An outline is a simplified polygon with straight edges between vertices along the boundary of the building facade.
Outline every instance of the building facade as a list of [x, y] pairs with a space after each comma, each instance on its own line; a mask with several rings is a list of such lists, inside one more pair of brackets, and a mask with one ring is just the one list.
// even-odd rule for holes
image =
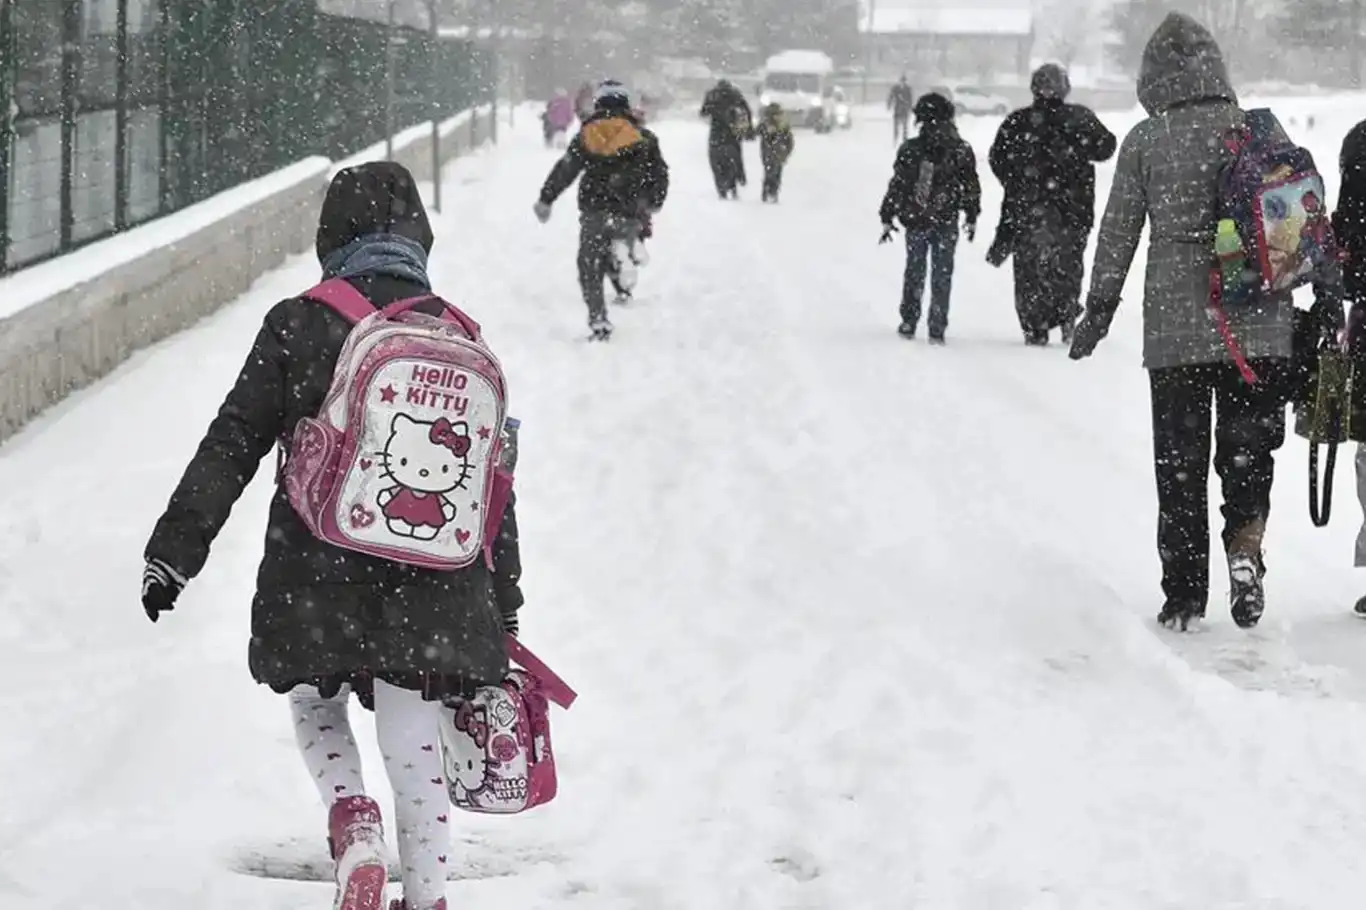
[[869, 70], [875, 74], [909, 73], [921, 81], [976, 81], [986, 83], [1017, 80], [1028, 76], [1034, 42], [1033, 12], [1027, 8], [929, 8], [896, 4], [894, 0], [866, 0], [859, 27]]

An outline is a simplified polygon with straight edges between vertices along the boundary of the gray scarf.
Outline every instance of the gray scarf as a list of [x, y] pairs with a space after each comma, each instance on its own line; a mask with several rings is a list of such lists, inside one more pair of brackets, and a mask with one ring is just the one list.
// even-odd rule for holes
[[384, 276], [411, 282], [429, 290], [431, 285], [427, 272], [428, 256], [422, 245], [411, 239], [397, 234], [380, 233], [363, 236], [331, 253], [323, 263], [323, 275], [325, 279], [357, 277]]

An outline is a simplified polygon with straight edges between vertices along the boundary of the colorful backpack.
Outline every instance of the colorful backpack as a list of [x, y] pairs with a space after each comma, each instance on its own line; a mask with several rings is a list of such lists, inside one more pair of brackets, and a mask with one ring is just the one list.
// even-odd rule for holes
[[1218, 183], [1218, 221], [1215, 243], [1217, 263], [1211, 274], [1211, 309], [1225, 344], [1248, 383], [1257, 381], [1229, 329], [1225, 308], [1248, 305], [1268, 294], [1287, 292], [1311, 282], [1338, 254], [1330, 223], [1325, 184], [1309, 151], [1293, 143], [1272, 111], [1262, 108], [1245, 111], [1245, 125], [1226, 138], [1226, 145], [1233, 157], [1220, 171]]
[[[339, 547], [429, 569], [454, 570], [470, 566], [482, 554], [491, 567], [492, 549], [512, 490], [513, 474], [501, 465], [506, 438], [506, 383], [500, 364], [482, 340], [479, 326], [454, 306], [431, 295], [398, 301], [378, 310], [346, 281], [334, 278], [301, 295], [329, 306], [355, 324], [338, 357], [329, 392], [317, 417], [299, 420], [280, 474], [290, 502], [316, 537]], [[414, 305], [438, 299], [446, 310], [440, 318], [413, 311]]]
[[482, 687], [472, 698], [454, 700], [442, 709], [439, 726], [446, 780], [451, 803], [462, 810], [484, 814], [516, 814], [552, 800], [557, 793], [557, 779], [549, 725], [549, 702], [568, 709], [577, 697], [572, 689], [513, 636], [506, 636], [509, 657], [527, 670], [512, 670], [500, 686]]

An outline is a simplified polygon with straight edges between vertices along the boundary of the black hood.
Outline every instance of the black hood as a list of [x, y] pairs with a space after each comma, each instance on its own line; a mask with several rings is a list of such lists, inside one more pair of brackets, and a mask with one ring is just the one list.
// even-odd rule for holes
[[375, 161], [340, 171], [332, 180], [322, 206], [316, 240], [318, 260], [324, 261], [334, 252], [363, 236], [374, 234], [393, 234], [413, 240], [429, 253], [433, 244], [433, 232], [413, 176], [406, 168], [396, 162]]

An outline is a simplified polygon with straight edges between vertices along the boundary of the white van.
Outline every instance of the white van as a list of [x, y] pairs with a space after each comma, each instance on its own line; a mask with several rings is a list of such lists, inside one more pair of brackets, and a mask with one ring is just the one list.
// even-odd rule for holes
[[787, 50], [770, 58], [766, 63], [759, 101], [762, 107], [775, 103], [781, 107], [792, 125], [810, 127], [819, 132], [830, 132], [834, 118], [832, 77], [835, 69], [832, 59], [822, 52], [810, 50]]

